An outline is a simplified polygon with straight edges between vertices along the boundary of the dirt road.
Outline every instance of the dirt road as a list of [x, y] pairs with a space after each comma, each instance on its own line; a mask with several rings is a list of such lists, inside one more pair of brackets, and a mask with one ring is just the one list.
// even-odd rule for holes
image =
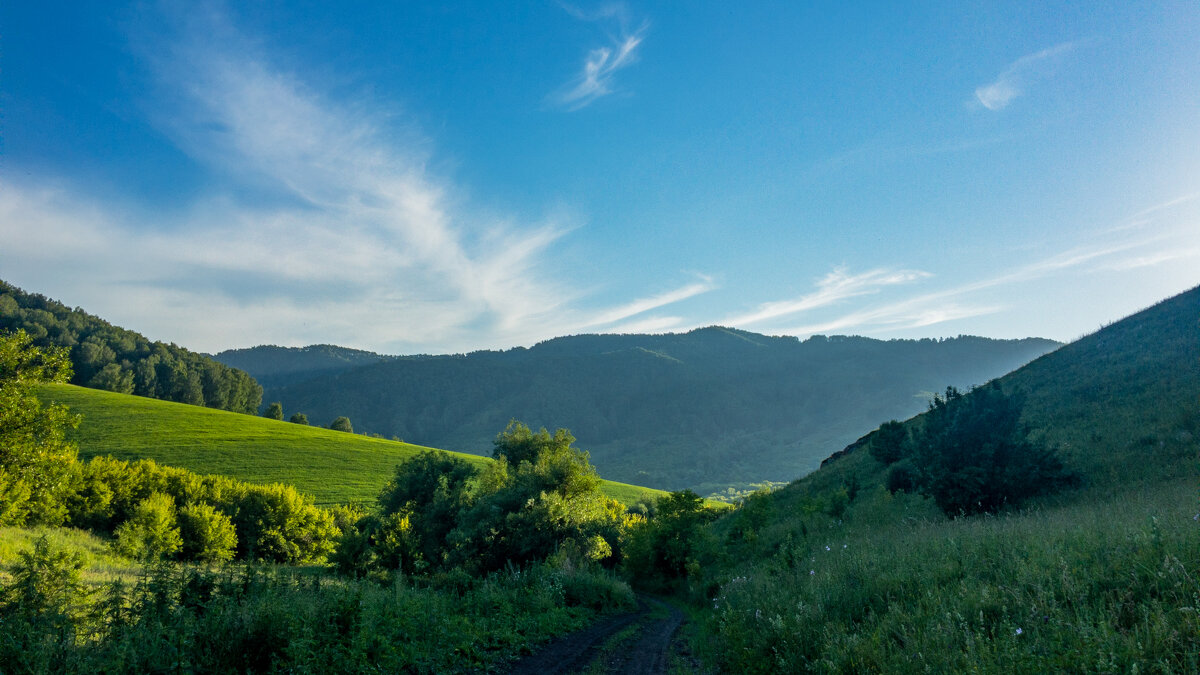
[[672, 651], [672, 639], [683, 621], [683, 614], [677, 609], [649, 596], [639, 596], [639, 609], [635, 612], [608, 618], [583, 631], [566, 636], [547, 645], [537, 652], [516, 663], [506, 672], [510, 675], [565, 675], [571, 673], [618, 675], [665, 675], [670, 665]]

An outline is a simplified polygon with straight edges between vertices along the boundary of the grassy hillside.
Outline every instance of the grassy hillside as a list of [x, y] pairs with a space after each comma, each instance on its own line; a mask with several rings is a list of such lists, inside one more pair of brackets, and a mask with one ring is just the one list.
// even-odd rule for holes
[[[202, 473], [220, 474], [256, 483], [287, 483], [314, 497], [318, 504], [342, 503], [353, 500], [371, 503], [396, 466], [427, 447], [198, 407], [66, 385], [46, 385], [38, 393], [43, 400], [61, 402], [83, 417], [81, 425], [70, 435], [79, 446], [81, 458], [107, 454], [125, 460], [146, 458]], [[604, 492], [626, 504], [662, 495], [660, 491], [605, 480]], [[480, 467], [492, 460], [480, 456], [451, 453]]]
[[[964, 387], [998, 376], [1058, 346], [1049, 340], [993, 340], [969, 336], [945, 340], [877, 340], [859, 337], [817, 336], [803, 341], [711, 326], [679, 335], [585, 335], [559, 338], [526, 348], [448, 356], [404, 357], [267, 390], [266, 401], [281, 401], [286, 416], [299, 411], [318, 421], [347, 414], [359, 430], [460, 451], [486, 453], [496, 432], [514, 417], [535, 426], [570, 428], [604, 476], [660, 488], [712, 491], [740, 483], [791, 480], [816, 468], [819, 461], [883, 419], [907, 417], [921, 411], [929, 394], [949, 384]], [[248, 350], [236, 363], [258, 377], [272, 375], [281, 356], [270, 350]], [[288, 358], [322, 360], [293, 349]]]
[[884, 490], [885, 468], [862, 446], [850, 448], [809, 476], [771, 494], [759, 495], [709, 529], [712, 544], [690, 588], [705, 601], [704, 645], [715, 664], [727, 672], [1200, 672], [1200, 626], [1195, 609], [1200, 596], [1200, 528], [1196, 524], [1196, 481], [1200, 474], [1200, 289], [1193, 289], [1085, 337], [1000, 379], [1002, 386], [1027, 397], [1023, 418], [1034, 435], [1061, 446], [1064, 462], [1082, 477], [1081, 487], [1042, 498], [1018, 512], [949, 519], [927, 497]]

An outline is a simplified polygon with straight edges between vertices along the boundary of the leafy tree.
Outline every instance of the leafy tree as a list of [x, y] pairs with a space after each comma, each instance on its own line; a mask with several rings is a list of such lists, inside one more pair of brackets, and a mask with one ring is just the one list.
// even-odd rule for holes
[[353, 433], [353, 428], [351, 422], [348, 417], [340, 416], [332, 421], [329, 428], [333, 430], [345, 432], [349, 433]]
[[205, 562], [222, 562], [230, 560], [234, 554], [237, 542], [236, 532], [231, 518], [205, 503], [187, 505], [179, 511], [178, 519], [182, 542], [181, 552], [184, 559]]
[[425, 451], [398, 466], [393, 477], [381, 492], [379, 499], [380, 510], [385, 517], [398, 516], [383, 523], [395, 525], [392, 539], [397, 539], [399, 524], [403, 522], [404, 540], [410, 544], [409, 558], [419, 557], [423, 564], [436, 568], [442, 565], [447, 555], [447, 537], [457, 524], [460, 514], [471, 503], [470, 484], [477, 473], [476, 469], [465, 461], [443, 452]]
[[274, 420], [282, 421], [283, 417], [283, 410], [280, 402], [271, 402], [263, 415], [263, 417]]
[[504, 459], [511, 467], [517, 467], [524, 461], [534, 461], [543, 454], [561, 453], [577, 440], [565, 429], [558, 429], [552, 437], [545, 428], [535, 433], [526, 425], [515, 420], [511, 420], [504, 431], [499, 434], [493, 442], [494, 447], [492, 456], [497, 459]]
[[141, 560], [151, 560], [169, 558], [179, 551], [183, 543], [177, 521], [174, 502], [170, 496], [156, 492], [140, 502], [132, 517], [116, 528], [117, 549], [121, 554]]
[[654, 518], [640, 521], [631, 529], [626, 547], [624, 565], [630, 576], [643, 586], [654, 589], [663, 590], [675, 587], [689, 575], [690, 568], [694, 568], [705, 536], [703, 526], [715, 518], [715, 514], [704, 506], [704, 500], [689, 489], [667, 494], [658, 500]]
[[118, 363], [108, 363], [87, 383], [88, 387], [125, 394], [133, 394], [135, 390], [133, 371], [123, 370]]
[[1026, 499], [1072, 482], [1073, 478], [1065, 469], [1055, 449], [1030, 441], [1026, 429], [1020, 422], [1022, 402], [1021, 396], [1005, 394], [997, 382], [993, 382], [964, 394], [950, 386], [944, 394], [935, 396], [914, 439], [913, 461], [918, 473], [918, 489], [935, 500], [942, 510], [951, 515], [991, 512], [1007, 505], [1017, 505]]
[[292, 423], [303, 425], [308, 425], [309, 423], [308, 419], [306, 414], [297, 412], [292, 415], [289, 420]]
[[563, 545], [569, 545], [591, 560], [607, 559], [615, 548], [624, 512], [624, 507], [599, 491], [600, 480], [586, 453], [573, 447], [574, 437], [562, 428], [552, 435], [544, 429], [534, 434], [526, 425], [514, 421], [496, 438], [494, 455], [501, 460], [479, 478], [479, 492], [472, 507], [463, 513], [460, 525], [451, 535], [458, 561], [485, 571], [499, 569], [505, 565], [545, 559]]
[[34, 394], [34, 386], [41, 383], [64, 382], [70, 378], [71, 368], [64, 348], [35, 348], [31, 337], [22, 330], [14, 334], [0, 335], [0, 525], [20, 525], [28, 523], [60, 524], [67, 515], [65, 501], [78, 468], [75, 447], [65, 439], [65, 431], [79, 423], [65, 407], [57, 404], [43, 405]]
[[888, 465], [894, 464], [909, 453], [908, 433], [904, 424], [895, 420], [892, 420], [881, 425], [871, 437], [869, 446], [870, 452], [878, 461]]

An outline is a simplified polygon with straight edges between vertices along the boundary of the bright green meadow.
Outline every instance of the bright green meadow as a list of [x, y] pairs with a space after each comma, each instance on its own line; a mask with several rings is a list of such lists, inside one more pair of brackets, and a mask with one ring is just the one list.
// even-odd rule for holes
[[[355, 501], [371, 505], [397, 466], [428, 447], [194, 406], [67, 385], [44, 385], [39, 390], [40, 399], [62, 403], [81, 416], [80, 426], [69, 435], [78, 445], [81, 458], [110, 455], [123, 460], [148, 459], [200, 473], [224, 475], [254, 483], [288, 483], [323, 505]], [[627, 505], [656, 499], [662, 491], [605, 480], [602, 491]], [[450, 453], [481, 468], [492, 461], [488, 458], [460, 453]]]

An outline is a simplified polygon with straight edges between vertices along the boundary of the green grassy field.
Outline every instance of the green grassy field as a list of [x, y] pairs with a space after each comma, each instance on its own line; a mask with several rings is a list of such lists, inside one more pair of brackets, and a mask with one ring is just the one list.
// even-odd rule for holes
[[[255, 483], [286, 483], [313, 497], [319, 505], [356, 501], [371, 504], [397, 465], [428, 448], [416, 445], [199, 407], [66, 385], [45, 385], [39, 389], [39, 398], [64, 404], [83, 419], [70, 438], [78, 444], [81, 458], [110, 455], [122, 460], [151, 459], [162, 464], [181, 467], [200, 473], [224, 475]], [[656, 499], [662, 491], [605, 480], [603, 492], [625, 504]], [[459, 453], [450, 453], [482, 468], [492, 459]]]

